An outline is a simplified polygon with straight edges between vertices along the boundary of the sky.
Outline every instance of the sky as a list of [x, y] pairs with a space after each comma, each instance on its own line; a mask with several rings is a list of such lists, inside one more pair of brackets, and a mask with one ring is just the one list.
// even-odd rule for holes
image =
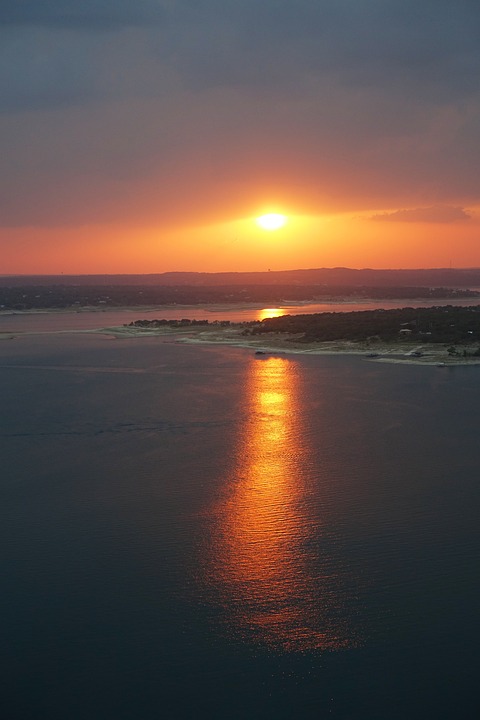
[[[139, 273], [184, 270], [212, 271], [281, 269], [307, 267], [480, 267], [480, 3], [476, 0], [81, 0], [0, 0], [0, 274], [73, 273]], [[287, 216], [285, 227], [273, 232], [260, 229], [254, 218], [271, 211]]]

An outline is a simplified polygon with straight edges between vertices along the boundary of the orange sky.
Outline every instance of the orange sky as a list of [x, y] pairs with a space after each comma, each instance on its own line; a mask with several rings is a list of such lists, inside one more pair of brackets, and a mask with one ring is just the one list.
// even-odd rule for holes
[[[69, 0], [46, 3], [29, 0], [1, 5], [0, 92], [0, 274], [59, 273], [158, 273], [171, 270], [230, 271], [342, 266], [383, 268], [480, 266], [480, 185], [478, 180], [480, 117], [480, 6], [476, 3], [325, 0], [245, 0], [238, 2], [206, 0], [199, 6], [179, 0], [74, 4]], [[271, 209], [289, 216], [287, 227], [269, 235], [254, 225], [254, 217]]]
[[342, 266], [384, 268], [457, 267], [479, 266], [480, 227], [477, 220], [435, 223], [376, 221], [369, 215], [336, 214], [320, 216], [289, 215], [287, 225], [271, 233], [259, 228], [252, 217], [205, 225], [180, 227], [142, 227], [103, 225], [53, 228], [20, 228], [0, 230], [0, 242], [3, 246], [2, 274], [152, 273], [176, 270], [213, 272], [220, 271], [277, 270], [297, 268]]

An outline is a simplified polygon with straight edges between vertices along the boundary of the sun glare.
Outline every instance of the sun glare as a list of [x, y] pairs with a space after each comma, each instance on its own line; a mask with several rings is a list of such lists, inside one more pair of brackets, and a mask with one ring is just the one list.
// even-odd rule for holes
[[287, 217], [285, 215], [274, 213], [269, 213], [256, 218], [256, 222], [258, 226], [265, 230], [270, 231], [274, 231], [279, 229], [285, 225], [287, 221]]

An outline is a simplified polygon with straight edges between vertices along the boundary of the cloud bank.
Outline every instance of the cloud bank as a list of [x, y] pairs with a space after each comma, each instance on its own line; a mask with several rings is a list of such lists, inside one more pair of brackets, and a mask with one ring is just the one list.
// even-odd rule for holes
[[164, 223], [201, 222], [244, 212], [263, 199], [278, 200], [306, 213], [416, 206], [418, 213], [442, 205], [455, 209], [479, 203], [480, 123], [480, 7], [477, 1], [423, 0], [248, 0], [90, 0], [80, 3], [69, 0], [4, 0], [0, 7], [0, 222], [3, 226], [82, 224], [96, 222]]
[[444, 206], [434, 206], [432, 207], [407, 209], [403, 209], [392, 212], [382, 213], [372, 216], [371, 220], [386, 222], [443, 223], [448, 223], [463, 222], [471, 219], [471, 216], [462, 207]]

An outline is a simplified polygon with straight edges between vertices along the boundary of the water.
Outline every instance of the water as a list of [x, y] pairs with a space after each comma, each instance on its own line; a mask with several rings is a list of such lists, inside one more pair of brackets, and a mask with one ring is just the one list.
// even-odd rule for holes
[[288, 314], [294, 315], [327, 312], [345, 312], [380, 309], [396, 309], [406, 307], [431, 307], [441, 304], [468, 306], [480, 306], [480, 298], [466, 298], [456, 299], [452, 298], [444, 301], [438, 299], [386, 300], [370, 300], [354, 302], [347, 302], [340, 300], [338, 302], [287, 304], [275, 307], [265, 307], [249, 305], [242, 306], [237, 304], [230, 305], [182, 306], [166, 306], [144, 309], [98, 310], [33, 312], [22, 312], [0, 311], [0, 332], [50, 332], [74, 330], [87, 330], [119, 326], [141, 319], [207, 319], [211, 322], [217, 320], [229, 320], [233, 322], [243, 322]]
[[359, 358], [300, 356], [257, 359], [245, 349], [170, 345], [155, 337], [119, 340], [93, 335], [49, 334], [20, 337], [0, 342], [1, 449], [1, 521], [3, 690], [4, 717], [97, 720], [141, 718], [334, 718], [349, 720], [473, 717], [477, 706], [476, 671], [478, 660], [479, 458], [480, 385], [477, 367], [439, 368], [373, 364]]

